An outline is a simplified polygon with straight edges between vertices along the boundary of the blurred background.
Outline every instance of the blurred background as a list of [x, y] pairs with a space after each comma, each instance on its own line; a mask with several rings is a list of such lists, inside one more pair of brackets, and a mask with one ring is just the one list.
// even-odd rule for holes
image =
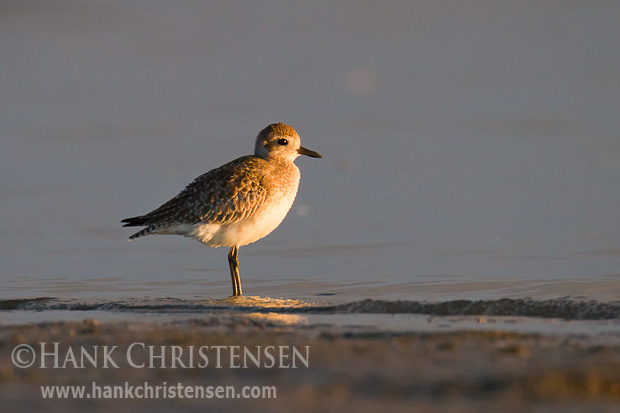
[[127, 244], [131, 230], [119, 228], [121, 219], [150, 211], [179, 192], [193, 178], [236, 157], [252, 153], [256, 133], [271, 122], [289, 123], [300, 133], [303, 145], [322, 154], [325, 159], [298, 158], [302, 181], [296, 203], [283, 224], [267, 238], [240, 250], [241, 274], [246, 294], [289, 298], [352, 299], [427, 299], [506, 297], [584, 297], [607, 300], [620, 298], [620, 4], [615, 1], [458, 2], [408, 1], [367, 2], [359, 1], [268, 2], [24, 1], [0, 1], [0, 267], [1, 297], [41, 296], [76, 297], [222, 297], [230, 292], [226, 249], [212, 249], [180, 237], [150, 237]]

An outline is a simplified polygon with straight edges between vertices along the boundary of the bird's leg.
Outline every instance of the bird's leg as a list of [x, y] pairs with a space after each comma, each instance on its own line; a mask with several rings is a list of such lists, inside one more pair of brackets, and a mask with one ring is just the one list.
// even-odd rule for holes
[[228, 257], [232, 281], [233, 291], [233, 296], [238, 296], [242, 295], [241, 283], [239, 273], [238, 250], [238, 246], [233, 246], [230, 250]]

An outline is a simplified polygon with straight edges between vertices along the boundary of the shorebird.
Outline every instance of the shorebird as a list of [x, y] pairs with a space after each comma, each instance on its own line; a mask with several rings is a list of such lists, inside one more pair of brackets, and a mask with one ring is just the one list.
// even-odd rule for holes
[[147, 214], [122, 220], [123, 227], [146, 226], [142, 230], [130, 236], [129, 240], [152, 234], [178, 234], [195, 239], [211, 247], [230, 247], [228, 258], [234, 296], [242, 296], [238, 256], [239, 248], [263, 238], [279, 226], [292, 206], [298, 190], [300, 173], [294, 161], [300, 154], [322, 159], [320, 154], [301, 146], [299, 136], [293, 128], [283, 123], [275, 123], [264, 128], [256, 138], [254, 154], [241, 157], [199, 176], [175, 197]]

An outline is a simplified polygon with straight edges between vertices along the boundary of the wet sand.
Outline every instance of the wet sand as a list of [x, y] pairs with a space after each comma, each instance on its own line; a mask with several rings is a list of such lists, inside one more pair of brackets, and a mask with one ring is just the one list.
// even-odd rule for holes
[[[134, 315], [124, 320], [104, 320], [90, 319], [4, 326], [0, 328], [0, 395], [5, 411], [30, 410], [63, 411], [87, 408], [91, 411], [124, 411], [148, 409], [154, 411], [225, 409], [263, 411], [379, 411], [533, 411], [616, 411], [620, 402], [620, 343], [617, 335], [562, 333], [522, 333], [494, 329], [474, 331], [464, 323], [462, 329], [425, 331], [415, 327], [407, 331], [388, 330], [370, 326], [334, 326], [327, 323], [306, 323], [297, 315], [265, 313], [261, 314], [185, 314], [164, 316]], [[300, 364], [295, 368], [255, 368], [230, 368], [230, 358], [222, 356], [222, 368], [215, 368], [214, 364], [200, 368], [131, 368], [124, 359], [126, 348], [136, 342], [151, 346], [179, 346], [186, 351], [182, 358], [188, 367], [188, 349], [203, 346], [295, 346], [302, 349], [310, 345], [308, 368]], [[277, 386], [277, 399], [176, 399], [140, 400], [42, 399], [39, 385], [120, 385], [126, 382], [136, 385], [146, 382], [154, 386], [162, 383], [207, 386]], [[84, 368], [16, 368], [10, 360], [11, 349], [20, 344], [36, 346], [41, 342], [59, 342], [59, 354], [66, 354], [68, 347], [118, 346], [121, 351], [113, 354], [119, 368], [95, 368], [86, 363]], [[454, 322], [447, 317], [428, 317], [426, 323], [438, 325]], [[482, 324], [493, 320], [477, 319]]]

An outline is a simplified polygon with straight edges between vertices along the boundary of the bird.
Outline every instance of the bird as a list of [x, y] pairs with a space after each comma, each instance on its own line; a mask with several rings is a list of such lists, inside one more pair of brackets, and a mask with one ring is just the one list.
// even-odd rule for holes
[[302, 147], [299, 135], [292, 127], [283, 123], [273, 123], [262, 129], [256, 137], [253, 155], [243, 156], [199, 176], [188, 185], [176, 196], [152, 211], [143, 215], [122, 219], [123, 227], [143, 226], [144, 228], [129, 237], [129, 241], [152, 234], [174, 234], [192, 238], [211, 247], [229, 247], [228, 261], [232, 282], [233, 298], [242, 295], [238, 256], [239, 248], [257, 241], [268, 235], [279, 226], [294, 203], [300, 182], [300, 171], [293, 161], [301, 155], [317, 158], [323, 158], [319, 153]]

